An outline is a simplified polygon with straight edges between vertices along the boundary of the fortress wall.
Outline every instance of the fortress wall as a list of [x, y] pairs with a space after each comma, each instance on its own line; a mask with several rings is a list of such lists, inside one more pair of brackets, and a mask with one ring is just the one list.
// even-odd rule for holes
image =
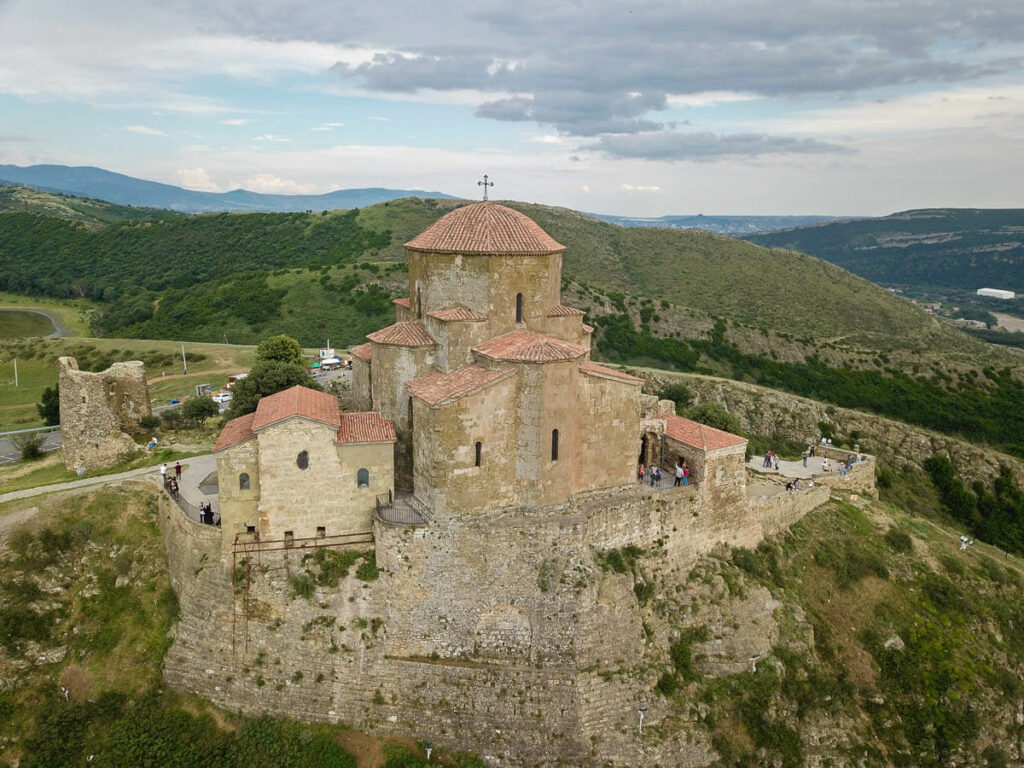
[[814, 474], [815, 483], [827, 486], [831, 488], [859, 493], [877, 498], [878, 494], [876, 486], [876, 461], [874, 457], [867, 456], [865, 461], [853, 464], [847, 472], [845, 477], [840, 477], [838, 472], [834, 470], [828, 473]]
[[98, 373], [80, 371], [74, 357], [60, 357], [59, 365], [60, 411], [65, 466], [70, 472], [83, 468], [92, 471], [109, 467], [118, 463], [124, 455], [135, 453], [140, 448], [128, 433], [136, 429], [140, 418], [152, 415], [143, 363], [138, 361], [115, 363], [105, 371]]
[[752, 517], [757, 524], [760, 532], [758, 540], [747, 546], [756, 545], [763, 538], [780, 532], [829, 499], [831, 492], [829, 488], [816, 482], [816, 488], [782, 493], [772, 496], [752, 497], [749, 503]]

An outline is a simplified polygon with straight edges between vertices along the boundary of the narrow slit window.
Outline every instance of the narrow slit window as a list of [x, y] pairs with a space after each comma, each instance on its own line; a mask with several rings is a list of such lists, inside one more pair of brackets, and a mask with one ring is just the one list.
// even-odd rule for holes
[[250, 478], [248, 473], [241, 473], [239, 476], [239, 490], [244, 491], [250, 490]]
[[559, 430], [557, 429], [552, 430], [551, 445], [551, 461], [558, 461], [559, 441]]
[[478, 441], [475, 444], [475, 467], [480, 467], [482, 459], [482, 442]]
[[286, 548], [290, 548], [294, 546], [294, 531], [285, 531], [284, 536], [284, 544]]
[[523, 293], [518, 293], [516, 297], [516, 313], [515, 322], [519, 323], [523, 322]]

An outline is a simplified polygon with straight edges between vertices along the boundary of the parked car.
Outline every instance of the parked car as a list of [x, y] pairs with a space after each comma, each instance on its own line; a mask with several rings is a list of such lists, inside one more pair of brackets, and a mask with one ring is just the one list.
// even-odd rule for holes
[[217, 403], [224, 403], [229, 402], [232, 398], [232, 394], [229, 392], [221, 392], [212, 396], [213, 401]]

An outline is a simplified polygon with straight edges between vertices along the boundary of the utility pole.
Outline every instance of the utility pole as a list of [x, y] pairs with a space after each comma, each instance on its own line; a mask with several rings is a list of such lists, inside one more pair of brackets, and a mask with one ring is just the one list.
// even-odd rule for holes
[[181, 344], [181, 352], [182, 356], [184, 373], [187, 374], [187, 363], [183, 341]]
[[14, 361], [14, 371], [15, 387], [17, 388], [19, 385], [18, 370], [17, 359], [15, 356]]

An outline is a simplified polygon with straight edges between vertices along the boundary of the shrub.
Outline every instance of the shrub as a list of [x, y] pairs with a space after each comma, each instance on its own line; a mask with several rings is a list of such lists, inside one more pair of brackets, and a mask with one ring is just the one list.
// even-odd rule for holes
[[12, 439], [12, 443], [19, 453], [22, 459], [29, 460], [33, 460], [42, 457], [44, 453], [43, 446], [45, 439], [44, 435], [36, 432], [17, 435]]
[[681, 414], [686, 407], [692, 402], [693, 396], [691, 390], [684, 384], [678, 383], [667, 385], [657, 392], [658, 399], [668, 399], [674, 401], [677, 414]]
[[894, 552], [906, 554], [913, 551], [913, 543], [911, 537], [907, 534], [894, 528], [890, 528], [886, 533], [884, 537], [888, 545]]
[[678, 689], [678, 681], [675, 675], [671, 673], [664, 673], [659, 679], [655, 685], [655, 689], [664, 696], [668, 697], [674, 694]]
[[217, 405], [212, 399], [205, 397], [193, 397], [186, 400], [182, 408], [182, 416], [186, 419], [194, 423], [203, 422], [208, 418], [217, 414], [220, 411]]
[[142, 417], [139, 421], [139, 427], [143, 430], [150, 431], [158, 428], [162, 425], [161, 417], [154, 415]]

